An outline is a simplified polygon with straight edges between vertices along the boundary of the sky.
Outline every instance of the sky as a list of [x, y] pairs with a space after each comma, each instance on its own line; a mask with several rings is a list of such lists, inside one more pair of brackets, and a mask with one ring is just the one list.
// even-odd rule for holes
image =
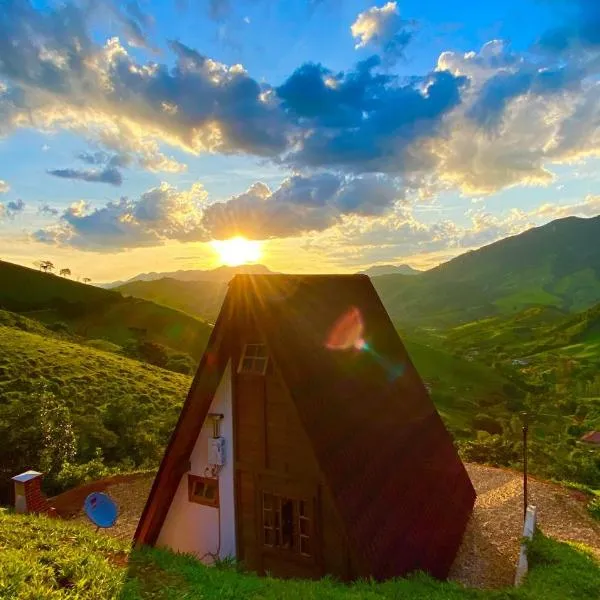
[[493, 3], [452, 0], [402, 0], [376, 3], [354, 0], [38, 0], [0, 0], [0, 258], [29, 266], [42, 259], [96, 282], [125, 279], [141, 272], [217, 267], [223, 259], [215, 242], [243, 236], [261, 250], [260, 262], [279, 272], [352, 272], [377, 264], [408, 264], [422, 270], [481, 246], [553, 220], [570, 216], [591, 217], [600, 213], [600, 3], [595, 0], [509, 0]]

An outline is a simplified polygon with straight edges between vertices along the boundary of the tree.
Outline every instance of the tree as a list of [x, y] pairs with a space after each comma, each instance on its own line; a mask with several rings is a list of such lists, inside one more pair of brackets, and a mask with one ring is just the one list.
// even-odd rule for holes
[[68, 268], [62, 268], [64, 269], [60, 269], [60, 275], [63, 276], [70, 277], [71, 275], [71, 270]]
[[45, 272], [52, 272], [55, 268], [54, 264], [51, 261], [47, 260], [43, 260], [39, 261], [36, 261], [36, 266], [39, 266], [40, 270], [44, 271]]
[[40, 468], [53, 475], [59, 472], [63, 464], [72, 462], [76, 455], [77, 439], [73, 427], [70, 409], [62, 402], [42, 383], [33, 394], [33, 404], [37, 406], [39, 423], [43, 444], [40, 456]]
[[91, 278], [87, 277], [83, 277], [82, 281], [85, 283], [90, 283], [92, 281]]

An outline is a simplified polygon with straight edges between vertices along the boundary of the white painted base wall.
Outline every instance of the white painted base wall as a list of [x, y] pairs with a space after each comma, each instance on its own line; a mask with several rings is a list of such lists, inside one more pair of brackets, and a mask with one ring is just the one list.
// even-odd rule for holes
[[[233, 441], [232, 386], [231, 364], [229, 362], [209, 410], [210, 413], [220, 413], [224, 415], [221, 425], [221, 436], [225, 438], [225, 464], [219, 474], [219, 487], [220, 509], [189, 502], [187, 473], [182, 477], [157, 541], [157, 546], [168, 547], [179, 552], [193, 553], [208, 563], [213, 561], [207, 553], [215, 554], [219, 550], [218, 554], [220, 558], [232, 557], [236, 556]], [[208, 441], [212, 434], [212, 426], [210, 422], [203, 426], [191, 456], [191, 474], [203, 476], [207, 466], [208, 448]], [[219, 545], [219, 509], [220, 511], [220, 550]]]

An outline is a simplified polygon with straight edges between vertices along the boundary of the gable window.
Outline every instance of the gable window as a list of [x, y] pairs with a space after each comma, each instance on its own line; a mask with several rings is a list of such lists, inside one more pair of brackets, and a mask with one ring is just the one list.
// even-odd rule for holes
[[266, 372], [268, 361], [267, 349], [265, 344], [252, 343], [250, 344], [245, 344], [238, 370], [239, 373], [248, 373], [264, 375]]
[[307, 557], [311, 557], [311, 521], [308, 501], [290, 498], [264, 491], [262, 508], [263, 524], [263, 544], [268, 547], [284, 550]]
[[192, 502], [208, 506], [219, 507], [219, 492], [218, 479], [214, 478], [204, 477], [188, 474], [188, 498], [190, 502]]

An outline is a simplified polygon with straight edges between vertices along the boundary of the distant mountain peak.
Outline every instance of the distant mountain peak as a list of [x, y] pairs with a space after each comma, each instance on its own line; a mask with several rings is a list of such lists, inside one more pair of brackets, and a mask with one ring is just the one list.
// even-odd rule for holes
[[371, 277], [376, 277], [376, 276], [393, 274], [412, 275], [416, 275], [422, 273], [422, 271], [413, 268], [406, 264], [396, 265], [374, 265], [365, 270], [360, 272], [359, 274], [365, 274]]
[[117, 281], [105, 284], [101, 287], [112, 288], [137, 281], [152, 281], [167, 278], [183, 281], [212, 281], [227, 282], [237, 274], [268, 274], [273, 272], [267, 267], [260, 264], [243, 264], [245, 265], [233, 266], [222, 265], [213, 269], [203, 270], [199, 269], [181, 270], [166, 272], [155, 272], [141, 273], [125, 281]]

